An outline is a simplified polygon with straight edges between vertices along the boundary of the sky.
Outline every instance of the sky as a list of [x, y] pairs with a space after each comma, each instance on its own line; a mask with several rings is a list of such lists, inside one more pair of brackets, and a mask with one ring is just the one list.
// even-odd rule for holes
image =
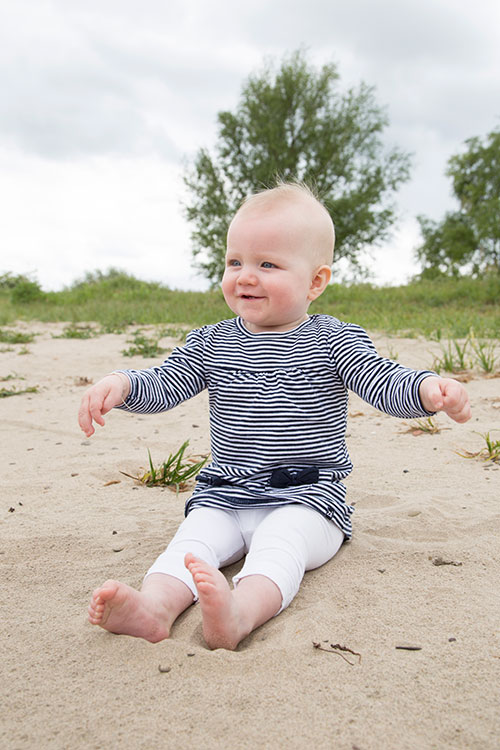
[[403, 283], [419, 270], [413, 251], [419, 243], [418, 214], [437, 219], [456, 206], [445, 171], [448, 157], [461, 151], [466, 138], [485, 135], [500, 125], [500, 4], [495, 0], [313, 0], [255, 0], [251, 3], [217, 0], [0, 0], [0, 273], [29, 274], [46, 290], [58, 290], [93, 271], [117, 267], [139, 278], [158, 281], [177, 289], [205, 289], [208, 283], [192, 267], [189, 227], [181, 204], [188, 199], [181, 175], [202, 146], [212, 150], [217, 138], [217, 112], [236, 108], [245, 79], [260, 69], [265, 58], [280, 58], [302, 47], [315, 67], [333, 61], [338, 67], [341, 91], [363, 82], [374, 87], [377, 103], [386, 109], [390, 123], [383, 136], [387, 149], [396, 146], [413, 155], [411, 180], [397, 192], [398, 220], [390, 239], [365, 257], [375, 284]]

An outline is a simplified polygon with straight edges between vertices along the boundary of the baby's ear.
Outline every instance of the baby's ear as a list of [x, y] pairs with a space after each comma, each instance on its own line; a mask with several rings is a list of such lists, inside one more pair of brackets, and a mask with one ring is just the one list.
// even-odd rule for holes
[[319, 297], [329, 283], [332, 274], [331, 269], [328, 265], [322, 265], [315, 271], [312, 279], [308, 296], [308, 300], [312, 301]]

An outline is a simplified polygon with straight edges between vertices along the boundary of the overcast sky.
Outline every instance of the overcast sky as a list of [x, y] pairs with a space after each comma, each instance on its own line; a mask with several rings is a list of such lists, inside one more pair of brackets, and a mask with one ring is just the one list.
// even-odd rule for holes
[[314, 64], [337, 62], [342, 88], [364, 82], [375, 87], [377, 103], [386, 107], [391, 124], [384, 136], [388, 144], [413, 153], [412, 180], [397, 193], [400, 219], [390, 242], [374, 251], [374, 280], [385, 283], [403, 282], [418, 270], [411, 254], [419, 238], [416, 216], [422, 213], [437, 219], [455, 205], [445, 173], [447, 158], [460, 150], [465, 138], [484, 135], [500, 124], [500, 3], [496, 0], [335, 0], [255, 0], [251, 3], [219, 0], [0, 0], [0, 273], [33, 273], [45, 289], [59, 289], [91, 270], [119, 267], [141, 278], [159, 280], [174, 288], [205, 288], [205, 283], [191, 268], [189, 229], [181, 211], [183, 165], [203, 146], [211, 148], [216, 140], [216, 112], [236, 107], [245, 77], [259, 69], [265, 56], [278, 58], [303, 46]]

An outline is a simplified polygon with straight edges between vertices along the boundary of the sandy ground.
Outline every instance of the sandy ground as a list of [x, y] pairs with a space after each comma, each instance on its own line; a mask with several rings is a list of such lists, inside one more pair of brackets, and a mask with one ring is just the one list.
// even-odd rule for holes
[[[500, 379], [476, 376], [468, 383], [474, 419], [459, 426], [439, 415], [440, 434], [414, 436], [405, 423], [383, 415], [353, 396], [350, 405], [349, 446], [356, 469], [348, 480], [349, 498], [356, 506], [354, 539], [328, 565], [307, 574], [299, 594], [287, 611], [252, 634], [235, 652], [207, 650], [202, 639], [199, 608], [193, 606], [179, 619], [171, 639], [154, 645], [129, 637], [112, 635], [86, 622], [86, 608], [92, 590], [110, 576], [138, 587], [147, 568], [170, 539], [182, 518], [186, 494], [139, 486], [119, 472], [135, 473], [146, 466], [148, 447], [158, 463], [189, 438], [191, 453], [209, 452], [206, 400], [204, 393], [167, 414], [142, 417], [118, 411], [108, 416], [106, 428], [88, 441], [78, 429], [75, 413], [84, 390], [79, 379], [95, 380], [112, 368], [149, 366], [153, 361], [121, 356], [127, 335], [105, 335], [84, 341], [53, 338], [64, 326], [35, 324], [17, 326], [39, 334], [23, 356], [19, 345], [0, 353], [0, 378], [15, 373], [19, 379], [0, 383], [0, 388], [39, 386], [39, 392], [1, 399], [2, 467], [0, 564], [2, 613], [0, 746], [6, 750], [34, 748], [208, 748], [334, 748], [339, 750], [492, 749], [500, 747], [500, 466], [458, 457], [456, 449], [478, 450], [485, 444], [477, 434], [500, 428]], [[379, 350], [415, 367], [430, 367], [438, 345], [425, 341], [374, 337]], [[340, 644], [361, 655], [333, 652], [328, 644]], [[420, 650], [398, 650], [403, 645], [418, 646]]]

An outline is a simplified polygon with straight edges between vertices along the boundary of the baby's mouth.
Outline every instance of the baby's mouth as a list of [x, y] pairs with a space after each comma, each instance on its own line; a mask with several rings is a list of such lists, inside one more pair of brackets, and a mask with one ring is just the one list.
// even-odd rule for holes
[[261, 297], [259, 297], [251, 295], [240, 295], [242, 299], [253, 300], [257, 299], [261, 299]]

